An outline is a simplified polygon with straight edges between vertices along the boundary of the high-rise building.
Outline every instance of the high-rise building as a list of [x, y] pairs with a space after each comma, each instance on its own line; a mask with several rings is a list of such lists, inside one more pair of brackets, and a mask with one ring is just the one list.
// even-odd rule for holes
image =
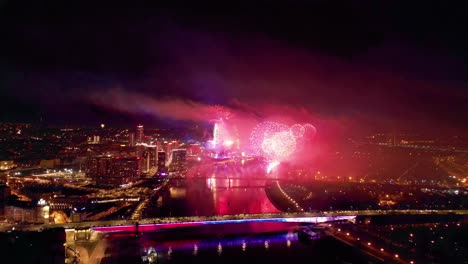
[[129, 141], [128, 145], [131, 147], [134, 147], [135, 145], [135, 133], [129, 133]]
[[186, 149], [173, 149], [171, 154], [171, 158], [170, 169], [172, 171], [184, 173], [186, 170], [186, 156], [187, 152]]
[[111, 171], [112, 162], [112, 158], [110, 157], [100, 157], [98, 163], [97, 176], [100, 177], [105, 177], [110, 175]]
[[100, 182], [101, 178], [109, 176], [111, 168], [111, 164], [112, 158], [107, 156], [96, 156], [94, 157], [90, 157], [87, 159], [86, 174], [89, 178], [90, 177], [97, 182], [96, 183]]
[[150, 157], [150, 166], [151, 168], [159, 166], [158, 165], [158, 149], [156, 148], [152, 148], [151, 151], [152, 155]]
[[173, 149], [177, 149], [179, 145], [178, 142], [179, 141], [174, 140], [168, 143], [167, 144], [166, 149], [166, 153], [171, 154]]
[[137, 156], [141, 158], [143, 158], [144, 152], [144, 147], [141, 145], [139, 144], [143, 143], [144, 133], [143, 128], [143, 124], [142, 126], [141, 124], [137, 126], [137, 137], [136, 142], [138, 145], [136, 149]]
[[143, 155], [145, 164], [144, 165], [144, 172], [149, 172], [152, 168], [157, 167], [158, 153], [157, 148], [148, 148], [150, 147], [146, 148]]
[[137, 143], [142, 143], [143, 141], [144, 134], [144, 130], [143, 125], [139, 124], [137, 127]]
[[108, 180], [108, 184], [117, 185], [125, 184], [136, 181], [140, 177], [141, 173], [141, 159], [138, 157], [126, 157], [122, 158], [117, 157], [113, 160], [113, 164], [111, 174]]
[[162, 144], [162, 142], [161, 141], [157, 141], [156, 144], [157, 148], [157, 152], [162, 151], [163, 151]]
[[169, 155], [171, 155], [173, 147], [172, 144], [172, 142], [168, 142], [170, 143], [167, 143], [166, 148], [166, 153]]
[[130, 182], [131, 182], [140, 177], [141, 171], [141, 162], [140, 158], [136, 157], [122, 158], [117, 157], [99, 156], [88, 158], [87, 167], [86, 171], [87, 175], [95, 180], [97, 184], [112, 185], [116, 186]]
[[87, 176], [92, 178], [94, 179], [98, 174], [99, 158], [97, 157], [88, 157], [86, 161], [86, 167], [85, 171]]
[[158, 174], [165, 173], [167, 172], [166, 165], [166, 153], [162, 151], [159, 151], [157, 154], [157, 168]]

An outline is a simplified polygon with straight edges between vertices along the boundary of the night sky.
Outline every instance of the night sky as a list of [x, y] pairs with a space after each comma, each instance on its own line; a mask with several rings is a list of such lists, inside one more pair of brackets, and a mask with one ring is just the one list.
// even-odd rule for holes
[[125, 111], [113, 105], [113, 94], [146, 96], [156, 100], [179, 100], [211, 105], [225, 105], [235, 109], [293, 109], [318, 119], [355, 124], [359, 127], [388, 129], [396, 126], [403, 129], [466, 131], [468, 127], [468, 93], [467, 84], [468, 40], [464, 26], [468, 24], [467, 7], [462, 1], [436, 4], [430, 1], [228, 1], [170, 1], [167, 5], [154, 4], [161, 1], [132, 1], [131, 6], [112, 1], [4, 1], [0, 2], [0, 120], [36, 122], [41, 118], [48, 124], [92, 125], [102, 122], [119, 125], [142, 121], [157, 124], [171, 124], [177, 119], [159, 114], [143, 105], [138, 111]]

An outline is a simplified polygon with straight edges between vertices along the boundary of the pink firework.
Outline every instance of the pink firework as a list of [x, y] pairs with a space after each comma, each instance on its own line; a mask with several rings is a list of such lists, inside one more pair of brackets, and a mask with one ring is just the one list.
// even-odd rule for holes
[[257, 125], [252, 132], [250, 139], [251, 146], [251, 150], [254, 155], [262, 156], [269, 161], [282, 161], [288, 158], [295, 150], [296, 145], [296, 141], [294, 137], [290, 132], [289, 127], [285, 125], [273, 122], [267, 121], [269, 122], [264, 122]]
[[270, 137], [274, 134], [283, 131], [288, 130], [288, 127], [284, 125], [273, 122], [267, 121], [268, 122], [264, 122], [260, 123], [255, 127], [251, 133], [250, 138], [250, 151], [255, 155], [259, 156], [263, 156], [262, 144], [265, 139], [266, 138]]
[[262, 143], [262, 149], [264, 153], [269, 160], [278, 161], [282, 161], [288, 159], [295, 150], [296, 146], [296, 141], [294, 136], [288, 131], [281, 131], [274, 134], [270, 136], [265, 138]]
[[304, 125], [303, 124], [304, 130], [304, 137], [308, 139], [312, 139], [316, 134], [317, 132], [316, 128], [312, 125], [308, 123]]
[[291, 126], [290, 131], [292, 134], [296, 139], [298, 138], [303, 137], [304, 133], [305, 133], [305, 129], [302, 125], [298, 124], [295, 124]]

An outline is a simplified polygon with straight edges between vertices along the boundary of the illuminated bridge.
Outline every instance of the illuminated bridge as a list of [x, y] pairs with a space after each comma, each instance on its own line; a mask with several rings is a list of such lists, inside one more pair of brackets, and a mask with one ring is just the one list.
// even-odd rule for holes
[[37, 230], [61, 227], [68, 229], [91, 229], [97, 231], [133, 231], [137, 225], [143, 231], [158, 230], [168, 228], [174, 228], [188, 226], [206, 225], [213, 224], [230, 224], [254, 222], [276, 222], [299, 223], [319, 223], [331, 221], [346, 220], [352, 220], [359, 216], [394, 215], [443, 215], [447, 214], [468, 215], [468, 210], [358, 210], [351, 211], [336, 211], [305, 213], [285, 213], [263, 214], [245, 214], [235, 215], [213, 216], [172, 217], [156, 218], [152, 218], [137, 220], [122, 220], [100, 221], [74, 222], [63, 224], [24, 225], [6, 225], [0, 226], [1, 230], [10, 230], [13, 228], [20, 230]]
[[196, 226], [207, 225], [229, 224], [250, 223], [269, 223], [273, 222], [286, 223], [320, 223], [332, 221], [346, 220], [350, 221], [354, 220], [356, 216], [332, 216], [310, 217], [289, 217], [283, 218], [279, 217], [269, 218], [255, 218], [237, 219], [217, 220], [195, 221], [164, 223], [155, 223], [157, 222], [141, 224], [139, 223], [131, 225], [101, 226], [92, 227], [91, 229], [95, 231], [108, 232], [141, 232], [156, 231], [165, 229]]

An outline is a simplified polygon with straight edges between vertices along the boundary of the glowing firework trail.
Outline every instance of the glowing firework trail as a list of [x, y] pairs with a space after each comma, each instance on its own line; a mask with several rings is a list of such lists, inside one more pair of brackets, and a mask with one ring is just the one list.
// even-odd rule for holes
[[269, 173], [276, 167], [280, 164], [280, 163], [276, 161], [272, 161], [274, 162], [270, 162], [267, 167], [267, 173]]

